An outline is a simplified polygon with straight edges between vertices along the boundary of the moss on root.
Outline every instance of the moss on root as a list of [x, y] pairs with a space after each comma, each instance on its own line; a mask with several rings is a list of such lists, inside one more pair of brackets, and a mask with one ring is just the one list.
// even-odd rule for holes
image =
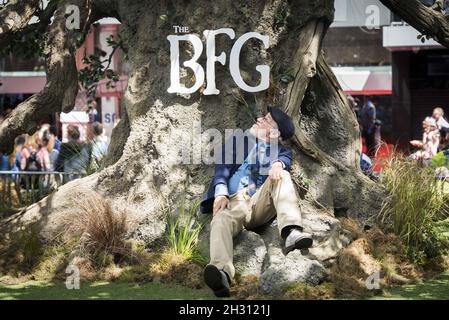
[[44, 251], [42, 245], [39, 241], [39, 232], [36, 223], [20, 229], [18, 231], [7, 237], [3, 236], [0, 242], [0, 274], [5, 275], [20, 276], [27, 273], [30, 273], [38, 262]]

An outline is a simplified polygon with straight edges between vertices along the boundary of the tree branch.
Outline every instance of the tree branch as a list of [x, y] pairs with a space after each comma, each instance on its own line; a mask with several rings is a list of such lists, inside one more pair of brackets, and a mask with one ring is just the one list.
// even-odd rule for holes
[[7, 152], [12, 149], [12, 142], [16, 136], [24, 132], [31, 133], [36, 129], [39, 121], [44, 117], [49, 114], [62, 111], [67, 112], [73, 108], [74, 103], [78, 90], [78, 76], [75, 57], [75, 48], [69, 35], [70, 31], [66, 29], [66, 5], [77, 5], [80, 9], [80, 17], [81, 27], [90, 25], [95, 19], [91, 13], [91, 1], [87, 0], [68, 0], [61, 3], [56, 10], [53, 23], [49, 26], [44, 49], [45, 62], [47, 74], [47, 83], [42, 91], [32, 96], [17, 106], [12, 112], [9, 117], [0, 124], [0, 151]]
[[385, 6], [398, 15], [409, 24], [422, 33], [433, 37], [438, 42], [449, 49], [449, 19], [442, 13], [426, 6], [417, 0], [380, 0]]
[[308, 155], [320, 163], [325, 163], [340, 167], [341, 165], [336, 162], [323, 152], [307, 137], [299, 125], [301, 117], [300, 112], [300, 107], [303, 102], [304, 96], [311, 79], [316, 75], [317, 69], [317, 61], [321, 48], [321, 41], [324, 35], [325, 29], [324, 23], [317, 19], [310, 21], [304, 26], [299, 39], [299, 44], [294, 57], [293, 62], [295, 74], [295, 80], [289, 84], [287, 91], [287, 97], [283, 108], [287, 114], [294, 119], [295, 129], [295, 135], [293, 139], [294, 143]]
[[293, 64], [295, 67], [295, 77], [294, 81], [290, 83], [287, 90], [289, 94], [286, 104], [284, 108], [285, 112], [291, 116], [296, 116], [299, 112], [300, 106], [309, 83], [309, 80], [315, 76], [316, 72], [316, 61], [321, 48], [321, 41], [323, 37], [325, 28], [324, 23], [318, 20], [312, 20], [303, 27], [296, 52], [294, 57]]
[[15, 0], [11, 0], [5, 7], [0, 10], [0, 46], [3, 46], [3, 43], [7, 40], [10, 35], [26, 27], [29, 22], [33, 16], [39, 8], [39, 0], [31, 0], [25, 1]]
[[58, 0], [50, 0], [45, 8], [37, 14], [38, 18], [39, 18], [39, 22], [44, 24], [49, 25], [52, 17], [53, 17], [54, 13], [56, 10], [58, 6]]

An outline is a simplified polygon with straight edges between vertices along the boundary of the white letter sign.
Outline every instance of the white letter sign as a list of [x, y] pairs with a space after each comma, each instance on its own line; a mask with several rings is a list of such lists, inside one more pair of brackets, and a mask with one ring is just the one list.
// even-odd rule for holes
[[[201, 55], [203, 48], [200, 38], [195, 35], [189, 35], [178, 36], [174, 35], [170, 35], [166, 38], [169, 40], [170, 44], [171, 56], [170, 54], [171, 62], [171, 86], [166, 90], [170, 93], [179, 93], [186, 94], [193, 93], [199, 89], [204, 82], [204, 71], [200, 64], [196, 62]], [[181, 86], [180, 79], [179, 47], [179, 41], [189, 41], [192, 43], [194, 50], [194, 54], [191, 60], [185, 61], [183, 64], [184, 66], [190, 68], [194, 72], [195, 76], [195, 83], [192, 87], [188, 88], [184, 86]]]
[[223, 28], [216, 30], [206, 30], [203, 32], [206, 39], [207, 65], [206, 71], [207, 75], [207, 86], [203, 93], [205, 95], [218, 95], [220, 91], [216, 88], [215, 77], [215, 62], [219, 62], [224, 66], [226, 62], [226, 55], [223, 51], [219, 56], [215, 56], [215, 36], [218, 34], [227, 34], [231, 39], [235, 39], [235, 33], [232, 29], [228, 28]]
[[266, 49], [269, 47], [269, 36], [263, 36], [258, 33], [254, 32], [249, 32], [240, 37], [236, 42], [232, 49], [230, 59], [230, 71], [233, 78], [237, 85], [242, 89], [248, 92], [257, 92], [262, 91], [268, 89], [269, 85], [269, 74], [270, 70], [269, 66], [265, 65], [260, 65], [256, 66], [256, 70], [261, 74], [261, 82], [258, 86], [254, 87], [248, 86], [243, 80], [240, 73], [239, 61], [241, 48], [245, 42], [252, 38], [256, 38], [262, 41]]
[[[170, 35], [166, 37], [170, 43], [170, 57], [171, 61], [170, 86], [167, 90], [170, 93], [190, 94], [195, 92], [203, 85], [205, 78], [204, 70], [201, 65], [197, 62], [203, 51], [203, 44], [198, 36], [191, 34], [185, 35]], [[240, 56], [243, 45], [249, 40], [253, 38], [262, 41], [265, 49], [269, 49], [269, 37], [260, 34], [256, 32], [249, 32], [241, 36], [235, 43], [231, 50], [229, 65], [231, 75], [236, 84], [242, 89], [248, 92], [259, 92], [269, 88], [269, 79], [270, 67], [267, 65], [257, 65], [256, 70], [260, 73], [261, 77], [260, 84], [256, 86], [249, 86], [243, 79], [240, 72]], [[205, 30], [203, 33], [206, 40], [206, 60], [207, 85], [203, 93], [205, 95], [217, 95], [221, 92], [216, 88], [215, 75], [215, 63], [218, 62], [224, 66], [226, 63], [226, 53], [222, 52], [217, 56], [215, 50], [215, 39], [218, 34], [226, 34], [232, 41], [235, 37], [235, 33], [233, 29], [229, 28], [223, 28], [216, 30]], [[189, 68], [194, 72], [195, 78], [195, 83], [190, 89], [180, 84], [180, 80], [179, 41], [190, 41], [193, 46], [194, 51], [193, 56], [190, 60], [184, 62], [183, 66]]]

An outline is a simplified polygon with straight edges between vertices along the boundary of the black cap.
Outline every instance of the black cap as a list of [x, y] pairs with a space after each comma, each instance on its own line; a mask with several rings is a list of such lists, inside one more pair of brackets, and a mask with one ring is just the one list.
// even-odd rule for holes
[[282, 139], [285, 140], [290, 139], [294, 134], [295, 130], [294, 125], [290, 117], [284, 112], [278, 108], [272, 106], [268, 106], [267, 109], [276, 123], [277, 123], [280, 133]]

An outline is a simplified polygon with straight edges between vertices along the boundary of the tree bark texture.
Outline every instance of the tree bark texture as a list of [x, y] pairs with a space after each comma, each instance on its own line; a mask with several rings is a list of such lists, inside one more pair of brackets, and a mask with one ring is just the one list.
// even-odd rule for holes
[[[114, 2], [113, 10], [122, 23], [121, 36], [128, 50], [131, 70], [128, 86], [123, 99], [124, 113], [114, 131], [107, 159], [107, 168], [92, 176], [68, 184], [54, 194], [25, 211], [2, 222], [3, 226], [42, 221], [42, 233], [47, 239], [58, 232], [58, 219], [62, 219], [63, 209], [69, 205], [65, 199], [72, 189], [82, 186], [99, 191], [114, 202], [115, 207], [128, 210], [135, 224], [129, 236], [144, 240], [150, 248], [164, 237], [165, 225], [164, 207], [175, 206], [184, 198], [195, 199], [201, 196], [213, 175], [213, 165], [199, 164], [180, 164], [173, 161], [180, 153], [175, 146], [181, 132], [191, 133], [194, 122], [201, 122], [202, 130], [215, 128], [224, 133], [225, 129], [249, 128], [253, 121], [250, 115], [265, 112], [267, 104], [275, 104], [292, 116], [296, 127], [296, 136], [287, 144], [294, 150], [293, 180], [298, 183], [306, 228], [315, 234], [316, 248], [330, 254], [316, 254], [320, 261], [334, 259], [341, 245], [336, 245], [342, 232], [337, 216], [353, 217], [365, 221], [374, 217], [379, 211], [384, 193], [383, 188], [363, 175], [359, 167], [361, 144], [359, 129], [355, 115], [321, 51], [322, 40], [333, 18], [334, 8], [333, 1], [284, 0], [214, 1], [199, 0], [147, 1], [130, 0]], [[234, 29], [237, 38], [246, 32], [255, 31], [270, 37], [270, 47], [266, 50], [259, 41], [249, 41], [243, 48], [240, 60], [241, 74], [247, 83], [257, 85], [260, 77], [255, 69], [255, 65], [266, 64], [271, 68], [270, 89], [253, 95], [240, 90], [233, 81], [229, 72], [229, 53], [234, 42], [225, 35], [217, 36], [215, 53], [226, 52], [228, 61], [224, 67], [216, 63], [216, 82], [220, 95], [205, 96], [200, 91], [188, 95], [167, 93], [170, 83], [170, 57], [168, 35], [174, 34], [174, 26], [189, 26], [190, 32], [202, 36], [202, 31], [228, 27]], [[62, 110], [68, 110], [76, 90], [60, 79], [57, 104], [63, 101]], [[192, 47], [183, 42], [180, 48], [181, 62], [191, 58]], [[300, 172], [304, 172], [311, 181], [311, 188], [305, 193], [300, 188]], [[70, 77], [74, 76], [73, 56], [67, 52], [65, 66], [69, 65]], [[183, 73], [183, 81], [188, 86], [193, 83], [192, 73], [186, 69]], [[286, 74], [294, 74], [294, 80], [284, 84], [280, 79]], [[50, 86], [57, 71], [53, 67], [48, 69]], [[192, 141], [183, 148], [195, 148], [198, 142]], [[205, 51], [198, 62], [205, 68]], [[62, 39], [60, 52], [65, 50]]]

